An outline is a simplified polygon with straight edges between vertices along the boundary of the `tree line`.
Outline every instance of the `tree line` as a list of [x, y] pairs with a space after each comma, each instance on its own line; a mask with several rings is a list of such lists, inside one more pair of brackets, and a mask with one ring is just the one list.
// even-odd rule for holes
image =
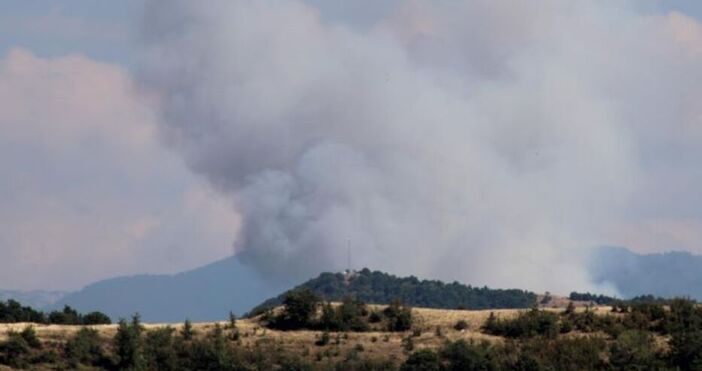
[[14, 300], [11, 299], [7, 301], [0, 301], [0, 323], [9, 323], [28, 322], [42, 324], [82, 325], [89, 325], [110, 324], [111, 320], [106, 314], [96, 311], [85, 314], [81, 314], [69, 306], [65, 306], [61, 311], [57, 310], [46, 313], [35, 309], [29, 306], [24, 306]]

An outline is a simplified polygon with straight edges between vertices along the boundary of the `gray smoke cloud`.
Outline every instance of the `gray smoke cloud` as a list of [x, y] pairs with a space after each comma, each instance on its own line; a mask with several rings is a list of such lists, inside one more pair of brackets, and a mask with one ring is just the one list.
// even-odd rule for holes
[[521, 2], [386, 2], [374, 17], [372, 10], [348, 19], [309, 3], [282, 0], [258, 1], [214, 1], [204, 4], [188, 1], [148, 1], [141, 33], [142, 47], [138, 77], [145, 88], [159, 96], [165, 141], [183, 155], [189, 166], [229, 196], [243, 219], [242, 234], [234, 243], [246, 261], [274, 279], [302, 279], [324, 270], [346, 268], [347, 247], [351, 246], [353, 265], [471, 283], [563, 291], [593, 288], [582, 262], [593, 246], [621, 240], [616, 231], [648, 214], [639, 209], [669, 161], [685, 149], [697, 153], [700, 136], [700, 47], [697, 22], [680, 14], [645, 15], [628, 3], [539, 1]]

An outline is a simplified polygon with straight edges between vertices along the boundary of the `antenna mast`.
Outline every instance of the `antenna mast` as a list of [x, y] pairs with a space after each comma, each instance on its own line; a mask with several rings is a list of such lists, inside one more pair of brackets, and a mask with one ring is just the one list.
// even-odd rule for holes
[[349, 238], [347, 241], [347, 270], [350, 274], [351, 272], [351, 241]]

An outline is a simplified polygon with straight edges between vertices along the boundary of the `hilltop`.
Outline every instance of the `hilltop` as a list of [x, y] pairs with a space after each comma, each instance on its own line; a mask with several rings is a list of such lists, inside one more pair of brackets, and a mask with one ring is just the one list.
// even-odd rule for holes
[[[297, 286], [291, 290], [308, 289], [317, 294], [328, 301], [339, 301], [347, 297], [354, 297], [366, 303], [385, 304], [398, 300], [409, 306], [452, 309], [528, 308], [536, 302], [537, 295], [528, 291], [517, 289], [492, 289], [485, 287], [474, 287], [456, 282], [446, 283], [436, 280], [421, 280], [413, 276], [407, 277], [401, 277], [378, 271], [373, 271], [366, 268], [361, 270], [343, 273], [322, 273], [317, 277]], [[267, 300], [253, 309], [252, 314], [261, 313], [264, 309], [281, 305], [285, 296], [289, 290], [278, 296]]]

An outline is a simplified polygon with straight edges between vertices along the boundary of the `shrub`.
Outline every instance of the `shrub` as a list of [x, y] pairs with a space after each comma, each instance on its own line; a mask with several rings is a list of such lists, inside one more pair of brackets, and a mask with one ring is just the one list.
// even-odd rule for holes
[[318, 346], [323, 346], [327, 345], [330, 341], [330, 335], [328, 331], [324, 331], [321, 335], [320, 338], [314, 343]]
[[376, 311], [371, 311], [369, 315], [368, 320], [371, 323], [378, 323], [382, 321], [382, 314]]
[[503, 320], [497, 319], [492, 312], [483, 327], [483, 331], [490, 334], [515, 338], [523, 338], [537, 336], [555, 337], [558, 332], [558, 318], [556, 314], [546, 311], [542, 311], [535, 308], [527, 312], [523, 312], [513, 319], [505, 319]]
[[408, 336], [402, 340], [402, 344], [404, 351], [409, 352], [413, 351], [414, 349], [414, 343], [413, 338]]
[[6, 364], [13, 367], [22, 368], [26, 365], [26, 358], [32, 349], [22, 335], [13, 331], [7, 333], [8, 337], [4, 342], [0, 343], [0, 353], [2, 356], [0, 359], [0, 364]]
[[37, 336], [33, 326], [26, 326], [20, 334], [23, 339], [24, 339], [31, 348], [39, 348], [41, 347], [41, 343]]
[[459, 331], [468, 329], [469, 326], [467, 321], [463, 320], [460, 320], [456, 322], [456, 323], [454, 326], [453, 325], [454, 329]]
[[97, 330], [86, 328], [81, 328], [71, 339], [67, 341], [65, 348], [66, 356], [72, 367], [76, 367], [79, 364], [83, 364], [91, 366], [99, 365], [105, 361], [105, 355], [102, 347], [102, 343]]
[[434, 351], [427, 349], [423, 349], [412, 353], [400, 368], [401, 371], [437, 371], [441, 370], [441, 364], [438, 355]]
[[684, 370], [697, 370], [702, 369], [702, 331], [698, 330], [681, 330], [672, 334], [669, 344], [670, 346], [670, 360], [673, 366], [678, 367]]
[[662, 369], [664, 365], [657, 356], [655, 349], [653, 338], [650, 333], [638, 330], [628, 330], [621, 333], [611, 345], [609, 359], [612, 366], [616, 369]]
[[365, 320], [364, 316], [368, 314], [365, 303], [352, 298], [345, 298], [340, 306], [338, 306], [336, 310], [337, 314], [336, 316], [338, 320], [339, 331], [368, 331], [368, 325]]
[[491, 349], [488, 343], [481, 343], [477, 344], [472, 342], [467, 342], [464, 340], [460, 340], [448, 344], [442, 349], [440, 354], [441, 358], [446, 364], [445, 370], [467, 371], [474, 370], [487, 370], [492, 368], [491, 363]]
[[173, 328], [169, 327], [164, 327], [147, 332], [144, 341], [144, 347], [145, 363], [148, 370], [172, 370], [176, 369], [178, 360], [175, 352], [173, 338]]
[[191, 364], [191, 369], [206, 370], [223, 370], [232, 369], [232, 358], [226, 345], [226, 341], [223, 329], [217, 323], [213, 329], [204, 339], [192, 341], [192, 351], [188, 360]]
[[565, 337], [554, 339], [539, 337], [521, 340], [519, 359], [523, 366], [529, 365], [532, 367], [539, 365], [536, 369], [559, 370], [566, 370], [577, 369], [584, 370], [607, 369], [603, 355], [605, 354], [607, 347], [606, 341], [599, 337]]
[[406, 306], [402, 306], [397, 300], [390, 305], [384, 309], [383, 313], [388, 319], [388, 323], [387, 327], [389, 331], [406, 331], [410, 329], [412, 325], [413, 321], [412, 312], [411, 308]]

